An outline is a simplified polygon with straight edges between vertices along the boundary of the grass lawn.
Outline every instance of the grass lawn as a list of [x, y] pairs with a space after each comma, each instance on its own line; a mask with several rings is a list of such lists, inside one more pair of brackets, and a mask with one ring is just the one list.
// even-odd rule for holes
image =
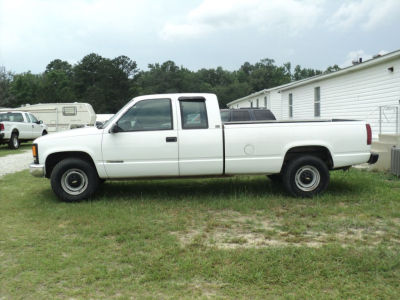
[[311, 199], [298, 199], [287, 197], [282, 188], [268, 180], [265, 176], [216, 179], [105, 182], [94, 200], [70, 204], [59, 202], [52, 193], [48, 179], [32, 178], [26, 171], [0, 178], [0, 299], [30, 298], [37, 299], [60, 298], [122, 299], [129, 298], [256, 298], [287, 299], [301, 298], [366, 299], [387, 298], [398, 299], [400, 294], [400, 180], [390, 175], [353, 170], [349, 172], [333, 172], [330, 188], [324, 196]]
[[19, 149], [14, 150], [8, 148], [8, 145], [0, 145], [0, 157], [6, 156], [12, 154], [17, 154], [25, 152], [23, 151], [31, 150], [32, 143], [30, 142], [26, 143], [22, 143], [19, 148]]

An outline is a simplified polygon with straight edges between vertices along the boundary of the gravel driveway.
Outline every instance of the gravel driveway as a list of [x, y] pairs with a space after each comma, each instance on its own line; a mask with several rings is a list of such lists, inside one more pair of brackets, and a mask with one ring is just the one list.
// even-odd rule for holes
[[29, 168], [29, 164], [33, 162], [32, 152], [28, 150], [26, 152], [18, 154], [13, 154], [2, 157], [0, 157], [0, 178], [6, 174], [17, 172]]

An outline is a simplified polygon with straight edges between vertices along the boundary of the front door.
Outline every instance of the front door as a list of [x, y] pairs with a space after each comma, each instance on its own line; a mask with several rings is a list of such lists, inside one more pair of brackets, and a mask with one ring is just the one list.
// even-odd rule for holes
[[176, 120], [173, 116], [174, 104], [170, 99], [161, 98], [163, 99], [150, 99], [138, 101], [117, 121], [116, 126], [117, 132], [104, 132], [102, 144], [103, 160], [108, 177], [115, 178], [150, 177], [175, 176], [179, 176], [178, 161], [178, 150]]
[[32, 138], [34, 139], [41, 136], [42, 134], [42, 127], [39, 123], [38, 125], [39, 122], [36, 117], [31, 114], [29, 114], [30, 120], [31, 118], [32, 134]]

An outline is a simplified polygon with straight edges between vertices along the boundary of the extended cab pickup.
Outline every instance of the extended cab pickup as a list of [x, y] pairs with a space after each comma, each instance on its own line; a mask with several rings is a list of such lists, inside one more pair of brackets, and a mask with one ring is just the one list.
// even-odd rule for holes
[[226, 176], [238, 174], [261, 174], [270, 175], [274, 179], [280, 179], [289, 193], [295, 196], [306, 197], [321, 193], [327, 188], [329, 181], [329, 170], [344, 169], [356, 164], [377, 162], [377, 155], [370, 152], [371, 136], [370, 126], [364, 122], [347, 120], [269, 121], [233, 122], [222, 124], [217, 98], [214, 94], [166, 94], [136, 97], [132, 100], [100, 128], [93, 127], [58, 133], [42, 137], [34, 141], [33, 148], [34, 163], [30, 165], [30, 171], [35, 176], [44, 176], [51, 179], [52, 190], [63, 201], [77, 201], [92, 196], [100, 182], [108, 179], [210, 176]]
[[16, 111], [12, 111], [8, 112], [0, 112], [0, 144], [8, 143], [10, 149], [18, 149], [21, 142], [33, 140], [43, 135], [47, 134], [47, 126], [40, 121], [36, 119], [36, 117], [29, 113]]

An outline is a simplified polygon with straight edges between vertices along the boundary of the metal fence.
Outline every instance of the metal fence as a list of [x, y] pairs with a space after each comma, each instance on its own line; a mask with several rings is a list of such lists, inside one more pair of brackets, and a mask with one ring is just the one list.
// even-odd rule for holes
[[383, 133], [385, 125], [387, 127], [394, 127], [395, 129], [395, 133], [398, 134], [400, 133], [400, 115], [399, 106], [379, 106], [379, 134]]

